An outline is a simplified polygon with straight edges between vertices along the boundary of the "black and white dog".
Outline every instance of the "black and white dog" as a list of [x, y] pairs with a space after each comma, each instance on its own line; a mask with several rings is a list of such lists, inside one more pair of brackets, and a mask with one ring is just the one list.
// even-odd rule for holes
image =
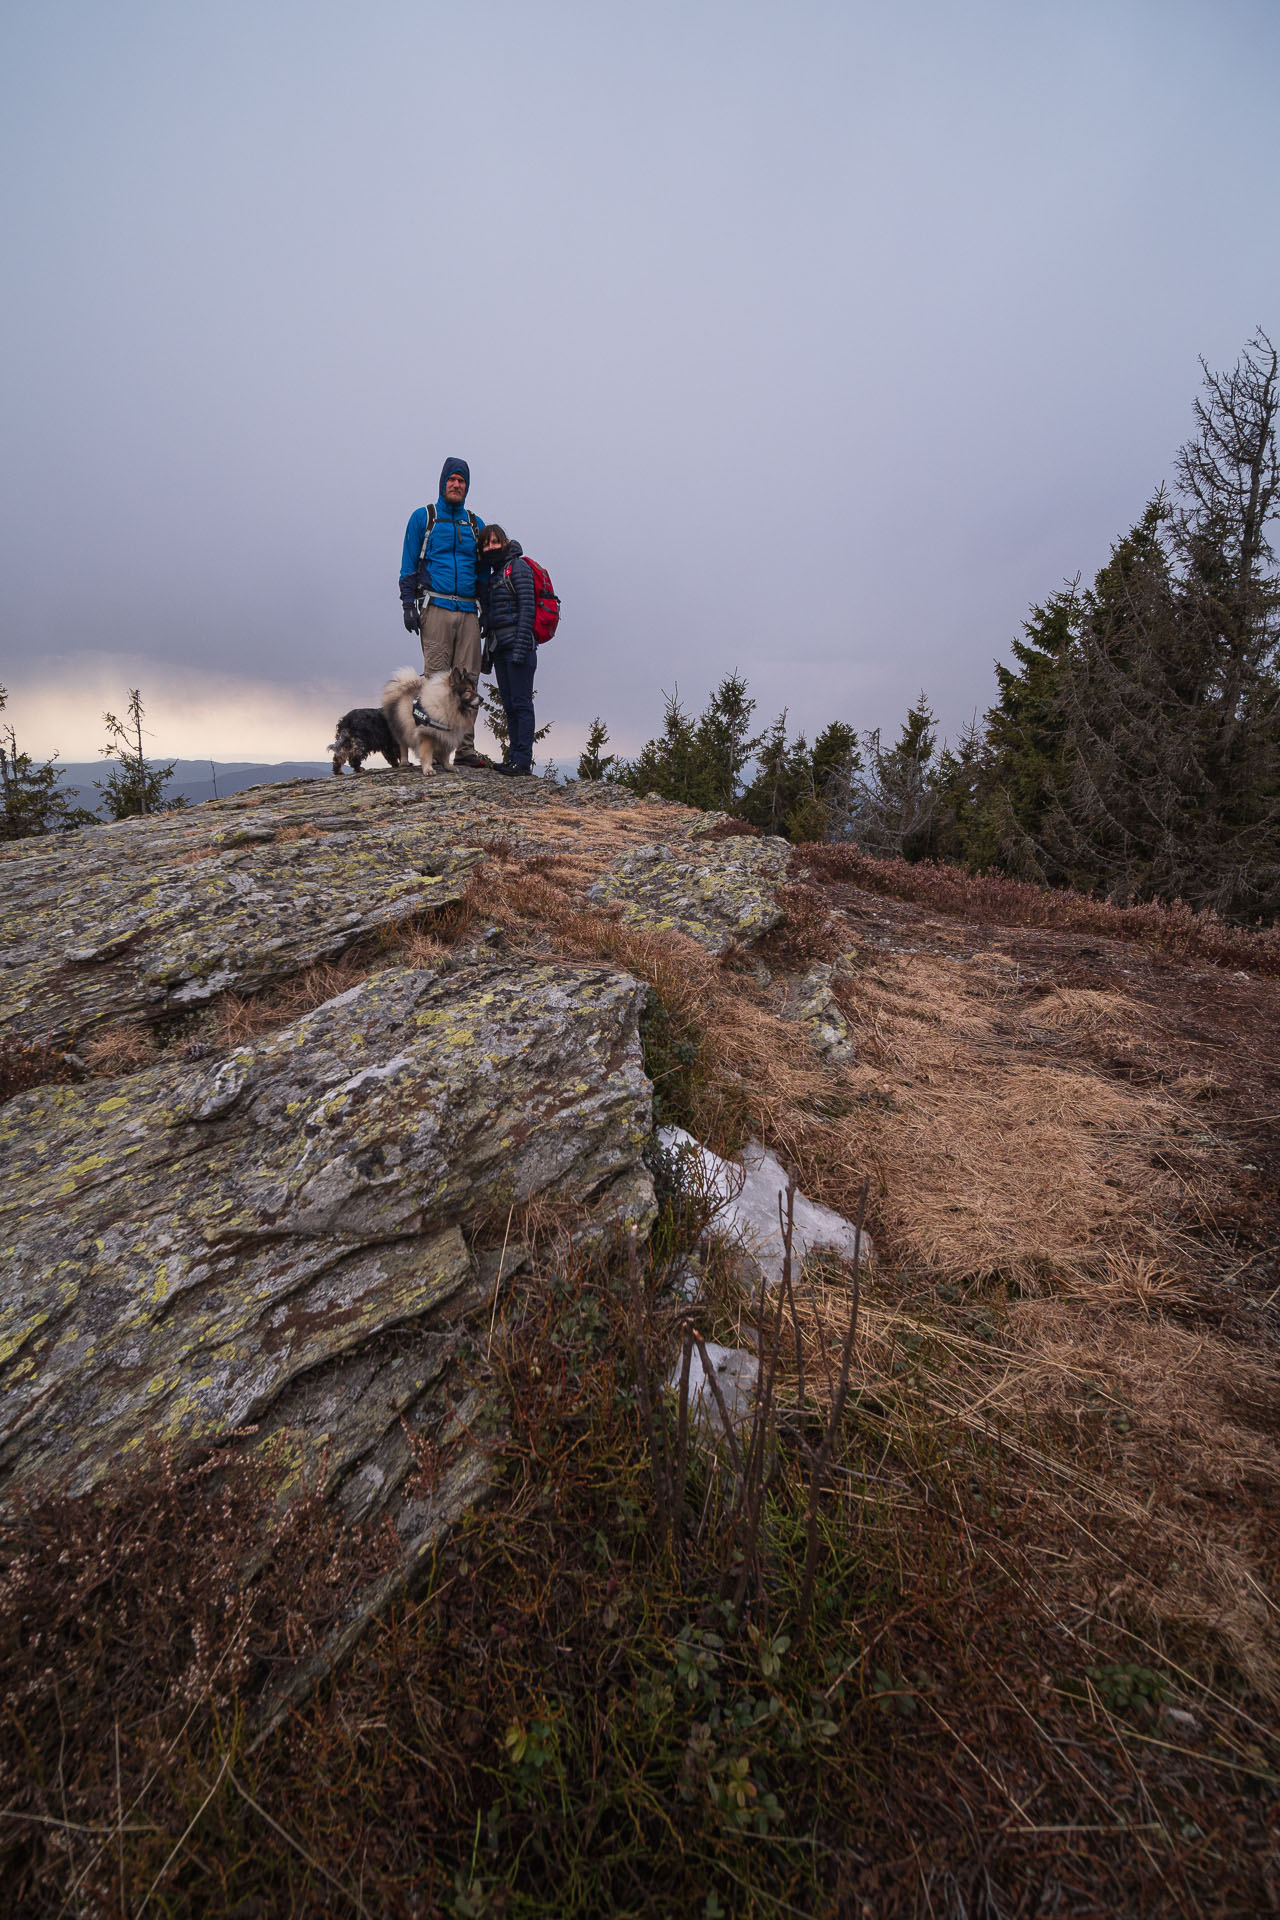
[[373, 753], [381, 753], [391, 767], [400, 765], [404, 755], [381, 708], [357, 708], [346, 712], [337, 723], [334, 742], [327, 749], [332, 755], [333, 774], [339, 775], [345, 762], [357, 773], [361, 772], [364, 759]]

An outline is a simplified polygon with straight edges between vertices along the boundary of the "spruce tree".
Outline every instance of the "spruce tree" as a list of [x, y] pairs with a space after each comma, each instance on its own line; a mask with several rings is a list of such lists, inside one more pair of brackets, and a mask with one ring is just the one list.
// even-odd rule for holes
[[928, 776], [934, 802], [917, 856], [986, 869], [999, 863], [999, 854], [992, 828], [988, 789], [990, 770], [990, 756], [985, 734], [974, 719], [962, 730], [956, 747], [945, 744]]
[[[1280, 912], [1280, 584], [1268, 531], [1280, 507], [1277, 355], [1266, 335], [1258, 333], [1230, 374], [1204, 371], [1204, 390], [1195, 407], [1196, 433], [1177, 455], [1174, 491], [1158, 493], [1085, 590], [1077, 582], [1032, 611], [1010, 666], [996, 666], [999, 693], [974, 767], [939, 762], [932, 778], [953, 790], [935, 834], [936, 844], [978, 865], [996, 864], [1023, 877], [1102, 892], [1112, 899], [1175, 898], [1237, 916]], [[974, 803], [956, 803], [954, 790], [972, 778]]]
[[852, 837], [870, 852], [883, 856], [917, 859], [928, 853], [928, 833], [937, 802], [931, 765], [936, 747], [935, 719], [924, 692], [910, 709], [893, 747], [885, 748], [878, 728], [863, 735], [864, 768], [855, 779], [849, 827]]
[[95, 782], [96, 790], [102, 794], [110, 819], [115, 820], [173, 810], [186, 804], [181, 797], [169, 797], [166, 790], [173, 776], [175, 762], [157, 763], [148, 761], [143, 742], [143, 724], [144, 712], [139, 689], [130, 689], [125, 721], [108, 711], [103, 715], [110, 743], [99, 751], [102, 756], [115, 762], [105, 782]]
[[1280, 912], [1280, 588], [1266, 528], [1280, 506], [1276, 429], [1280, 398], [1275, 351], [1258, 335], [1230, 375], [1205, 374], [1206, 398], [1196, 403], [1197, 435], [1178, 454], [1176, 493], [1157, 497], [1084, 594], [1057, 702], [1064, 723], [1065, 787], [1043, 822], [1050, 875], [1119, 899], [1177, 898], [1236, 917]]
[[742, 793], [743, 772], [762, 741], [750, 733], [750, 719], [755, 707], [743, 678], [736, 673], [726, 676], [702, 713], [695, 721], [681, 705], [678, 690], [666, 696], [663, 733], [645, 744], [635, 761], [619, 769], [618, 778], [638, 793], [654, 792], [663, 798], [704, 810], [730, 810]]
[[848, 833], [854, 790], [863, 766], [856, 731], [844, 721], [831, 721], [816, 736], [811, 756], [811, 791], [787, 815], [786, 834], [794, 842], [843, 838]]
[[805, 738], [801, 734], [793, 743], [787, 739], [787, 712], [785, 708], [761, 741], [754, 777], [742, 794], [735, 810], [739, 816], [766, 833], [774, 835], [785, 834], [788, 817], [813, 796], [813, 764]]
[[850, 781], [860, 764], [855, 731], [843, 722], [832, 722], [820, 732], [811, 750], [803, 733], [789, 743], [786, 730], [787, 715], [785, 709], [761, 743], [754, 777], [735, 808], [739, 815], [766, 833], [781, 834], [793, 842], [825, 840], [847, 816]]
[[645, 744], [637, 758], [619, 769], [620, 780], [639, 794], [656, 793], [659, 797], [695, 806], [702, 806], [700, 772], [695, 723], [680, 704], [678, 685], [672, 694], [664, 696], [665, 707], [662, 733]]
[[[97, 816], [89, 810], [72, 804], [80, 790], [62, 787], [55, 755], [41, 763], [19, 748], [11, 724], [0, 731], [0, 839], [12, 840], [65, 831], [81, 826], [97, 824]], [[0, 686], [0, 712], [7, 707], [7, 690]]]
[[763, 736], [750, 734], [750, 722], [757, 703], [749, 696], [745, 679], [735, 672], [723, 679], [697, 723], [696, 744], [700, 762], [700, 777], [706, 797], [698, 803], [710, 810], [731, 810], [742, 792], [744, 770], [761, 744]]
[[1201, 361], [1206, 396], [1195, 401], [1196, 435], [1181, 448], [1176, 461], [1177, 495], [1171, 516], [1176, 547], [1185, 564], [1187, 597], [1194, 615], [1214, 640], [1218, 702], [1229, 712], [1240, 712], [1253, 694], [1258, 673], [1274, 669], [1280, 632], [1280, 581], [1267, 528], [1280, 509], [1280, 450], [1276, 430], [1280, 404], [1280, 370], [1274, 345], [1259, 328], [1231, 373], [1217, 376]]
[[1065, 778], [1044, 811], [1041, 830], [1050, 878], [1119, 899], [1159, 890], [1150, 860], [1157, 841], [1171, 846], [1169, 808], [1188, 801], [1185, 733], [1203, 696], [1202, 676], [1186, 656], [1177, 589], [1163, 535], [1168, 509], [1158, 494], [1135, 527], [1113, 547], [1111, 557], [1079, 599], [1073, 636], [1056, 696], [1061, 719]]
[[586, 743], [578, 762], [577, 777], [581, 780], [605, 780], [616, 763], [616, 755], [602, 755], [601, 751], [609, 739], [608, 729], [600, 717], [596, 715], [590, 724]]
[[1021, 638], [1011, 643], [1016, 667], [995, 664], [999, 700], [987, 713], [981, 744], [971, 740], [969, 758], [975, 777], [973, 800], [955, 853], [980, 869], [996, 865], [1023, 878], [1045, 881], [1044, 824], [1047, 813], [1061, 797], [1066, 782], [1065, 731], [1062, 692], [1072, 646], [1082, 613], [1078, 580], [1032, 609]]

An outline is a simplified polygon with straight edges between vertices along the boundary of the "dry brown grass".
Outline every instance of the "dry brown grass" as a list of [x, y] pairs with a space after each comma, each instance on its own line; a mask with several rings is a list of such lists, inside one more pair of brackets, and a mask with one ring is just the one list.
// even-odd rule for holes
[[154, 1063], [158, 1056], [156, 1044], [148, 1029], [135, 1024], [106, 1027], [97, 1031], [83, 1042], [80, 1051], [87, 1067], [95, 1075], [125, 1074]]
[[847, 935], [830, 916], [825, 898], [817, 889], [800, 884], [792, 884], [779, 889], [778, 902], [783, 911], [783, 921], [760, 944], [760, 952], [770, 965], [804, 970], [816, 961], [833, 959], [847, 942]]
[[[832, 1093], [832, 1079], [794, 1025], [780, 1019], [749, 982], [684, 935], [629, 926], [604, 914], [576, 911], [558, 925], [555, 939], [563, 952], [612, 962], [650, 984], [681, 1036], [696, 1041], [698, 1058], [685, 1093], [688, 1125], [702, 1139], [720, 1149], [735, 1149], [751, 1137], [762, 1139], [798, 1164], [804, 1157], [804, 1145], [813, 1131], [813, 1117]], [[822, 1186], [839, 1189], [845, 1200], [861, 1178], [862, 1160], [856, 1156], [847, 1162], [838, 1151], [828, 1155]]]
[[1037, 1046], [1038, 1029], [1094, 1036], [1138, 1027], [1142, 1014], [1118, 995], [1064, 989], [1027, 1006], [1010, 995], [1001, 976], [922, 955], [891, 956], [836, 989], [858, 1045], [859, 1063], [846, 1078], [874, 1113], [873, 1125], [859, 1121], [880, 1173], [882, 1217], [900, 1254], [953, 1282], [996, 1279], [1032, 1292], [1055, 1288], [1092, 1273], [1117, 1245], [1156, 1256], [1191, 1192], [1211, 1207], [1224, 1159], [1188, 1138], [1177, 1107], [1165, 1097], [1089, 1070], [1088, 1063]]
[[1223, 1074], [1186, 1069], [1169, 1082], [1170, 1092], [1183, 1098], [1202, 1101], [1215, 1099], [1231, 1091], [1231, 1083]]
[[1017, 1302], [1007, 1322], [1013, 1363], [987, 1403], [996, 1418], [1015, 1417], [1053, 1435], [1065, 1450], [1092, 1469], [1065, 1504], [1084, 1535], [1075, 1552], [1098, 1567], [1114, 1562], [1106, 1603], [1118, 1618], [1134, 1613], [1158, 1631], [1225, 1647], [1232, 1665], [1258, 1693], [1280, 1704], [1280, 1639], [1274, 1602], [1277, 1538], [1265, 1515], [1280, 1479], [1280, 1451], [1274, 1437], [1280, 1418], [1280, 1389], [1273, 1369], [1249, 1361], [1234, 1343], [1148, 1315], [1138, 1318], [1100, 1310], [1095, 1302]]
[[[853, 1375], [860, 1422], [890, 1441], [918, 1446], [929, 1432], [951, 1454], [959, 1436], [998, 1457], [1004, 1506], [1019, 1511], [1018, 1550], [1034, 1581], [1036, 1602], [1069, 1623], [1103, 1622], [1130, 1634], [1149, 1656], [1178, 1672], [1187, 1661], [1280, 1706], [1280, 1626], [1274, 1601], [1277, 1535], [1264, 1513], [1280, 1480], [1280, 1388], [1271, 1369], [1243, 1360], [1232, 1343], [1150, 1316], [1135, 1318], [1110, 1301], [1025, 1300], [969, 1325], [940, 1319], [936, 1302], [896, 1303], [883, 1278], [864, 1284]], [[847, 1282], [833, 1284], [820, 1275], [805, 1277], [796, 1292], [806, 1402], [827, 1407], [851, 1308]], [[799, 1376], [789, 1332], [780, 1351], [785, 1398], [797, 1399]], [[916, 1498], [908, 1484], [889, 1478], [875, 1496], [883, 1502]]]
[[449, 950], [448, 942], [437, 933], [433, 933], [421, 928], [414, 928], [402, 935], [391, 950], [396, 963], [404, 966], [427, 969], [438, 965]]
[[[807, 1190], [827, 1203], [851, 1212], [864, 1174], [874, 1173], [876, 1225], [895, 1253], [946, 1281], [993, 1280], [1041, 1293], [1099, 1274], [1118, 1247], [1151, 1260], [1168, 1257], [1164, 1236], [1198, 1180], [1211, 1195], [1221, 1157], [1183, 1138], [1174, 1104], [1035, 1049], [1036, 1028], [1094, 1036], [1140, 1025], [1141, 1013], [1120, 995], [1065, 989], [1027, 1006], [1011, 994], [1002, 977], [917, 955], [891, 957], [837, 990], [858, 1045], [857, 1063], [836, 1073], [818, 1060], [798, 1026], [778, 1016], [778, 1000], [683, 936], [633, 927], [585, 905], [555, 868], [511, 859], [481, 869], [468, 891], [473, 920], [502, 926], [513, 939], [583, 959], [606, 960], [647, 981], [684, 1035], [697, 1033], [698, 1064], [688, 1092], [690, 1124], [712, 1145], [734, 1148], [750, 1135], [764, 1140], [803, 1172]], [[815, 934], [826, 951], [830, 927], [817, 896], [803, 894], [798, 965], [811, 959]], [[1178, 1168], [1152, 1164], [1176, 1150]]]
[[[1036, 1300], [1013, 1303], [1006, 1324], [1011, 1347], [1025, 1359], [1016, 1381], [1003, 1384], [991, 1398], [993, 1407], [1014, 1401], [1052, 1415], [1071, 1429], [1078, 1452], [1088, 1450], [1111, 1463], [1140, 1450], [1145, 1469], [1170, 1484], [1179, 1480], [1187, 1493], [1235, 1498], [1254, 1484], [1280, 1482], [1280, 1454], [1273, 1435], [1242, 1418], [1273, 1425], [1280, 1414], [1280, 1385], [1273, 1370], [1248, 1359], [1235, 1345], [1199, 1328], [1179, 1326], [1148, 1311], [1139, 1319], [1100, 1311], [1095, 1301]], [[1100, 1400], [1115, 1411], [1122, 1425], [1091, 1435], [1089, 1400]]]
[[598, 854], [601, 867], [629, 848], [663, 839], [673, 830], [682, 835], [691, 817], [686, 809], [663, 803], [638, 802], [628, 807], [594, 809], [567, 803], [543, 805], [517, 824], [543, 850]]
[[598, 808], [566, 803], [543, 804], [511, 826], [511, 831], [480, 841], [492, 863], [529, 872], [540, 866], [570, 888], [583, 890], [619, 857], [638, 846], [657, 843], [686, 831], [690, 817], [686, 809], [661, 803], [637, 803], [631, 806]]
[[298, 1018], [360, 982], [373, 970], [374, 960], [366, 955], [331, 963], [317, 963], [275, 987], [250, 997], [225, 995], [214, 1008], [212, 1030], [218, 1044], [235, 1047]]
[[1028, 1004], [1028, 1018], [1040, 1026], [1082, 1034], [1124, 1038], [1151, 1025], [1150, 1010], [1124, 995], [1107, 991], [1055, 985], [1049, 987], [1043, 996]]

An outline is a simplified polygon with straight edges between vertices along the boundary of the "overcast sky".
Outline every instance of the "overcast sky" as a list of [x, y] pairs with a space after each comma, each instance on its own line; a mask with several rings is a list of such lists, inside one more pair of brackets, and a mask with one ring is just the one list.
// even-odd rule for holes
[[659, 727], [665, 688], [697, 707], [725, 672], [743, 671], [767, 721], [784, 705], [809, 733], [829, 718], [892, 730], [922, 685], [950, 733], [992, 699], [992, 674], [1032, 601], [1100, 565], [1189, 436], [1201, 354], [1223, 368], [1259, 323], [1280, 336], [1277, 0], [487, 0], [475, 6], [390, 0], [8, 1], [0, 28], [0, 193], [2, 197], [0, 667], [21, 745], [86, 759], [101, 741], [100, 710], [140, 683], [161, 754], [319, 759], [342, 707], [375, 701], [385, 675], [411, 657], [395, 587], [406, 517], [433, 495], [444, 454], [470, 460], [474, 509], [501, 522], [550, 568], [565, 605], [561, 632], [540, 657], [536, 702], [560, 757], [574, 756], [594, 712], [628, 751]]

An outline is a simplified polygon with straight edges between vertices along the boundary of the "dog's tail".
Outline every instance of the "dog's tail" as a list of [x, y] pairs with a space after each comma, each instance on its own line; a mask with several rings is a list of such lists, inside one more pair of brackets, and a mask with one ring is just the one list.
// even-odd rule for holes
[[403, 667], [395, 672], [385, 685], [381, 698], [381, 705], [385, 712], [397, 699], [407, 694], [417, 694], [422, 675], [411, 667]]

